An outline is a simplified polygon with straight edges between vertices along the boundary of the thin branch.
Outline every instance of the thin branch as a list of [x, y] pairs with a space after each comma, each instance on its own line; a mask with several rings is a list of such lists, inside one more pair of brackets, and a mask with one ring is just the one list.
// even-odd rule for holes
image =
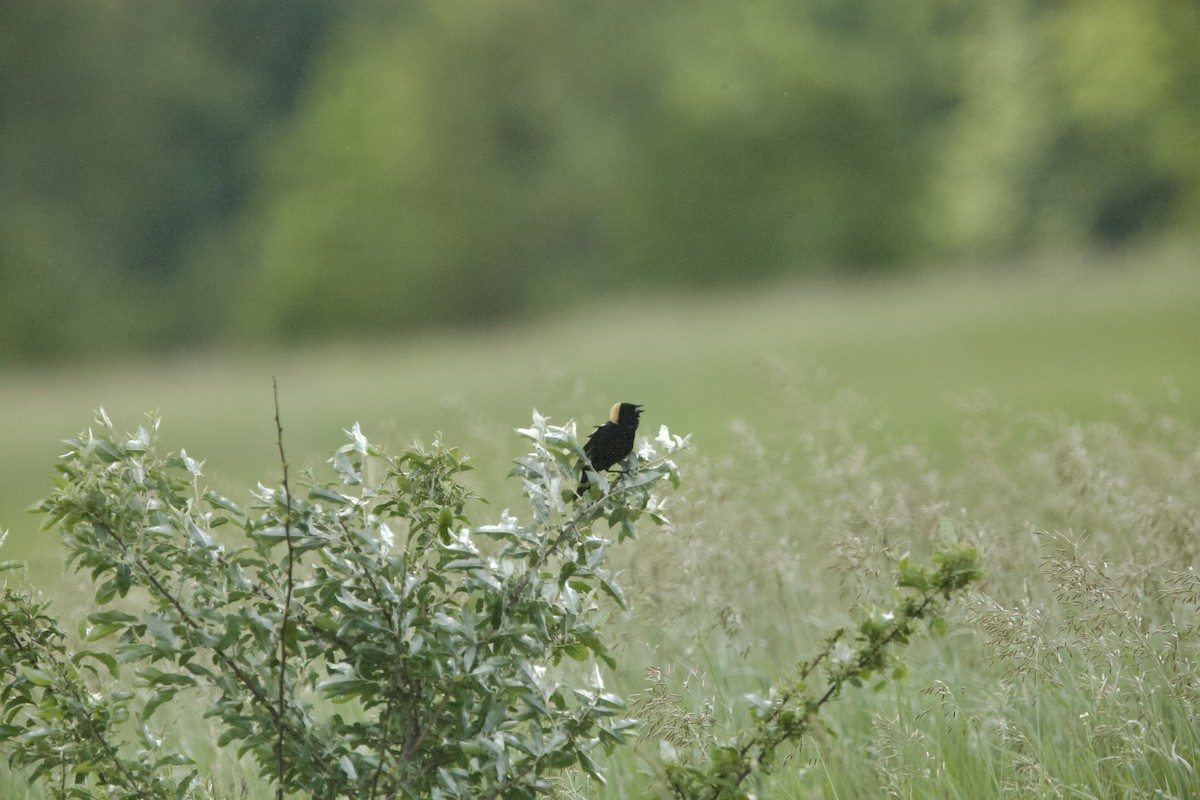
[[[733, 777], [733, 786], [738, 787], [751, 775], [758, 763], [763, 762], [781, 744], [794, 736], [792, 732], [778, 731], [772, 736], [765, 735], [765, 729], [775, 722], [799, 692], [794, 688], [783, 692], [776, 702], [775, 707], [758, 729], [738, 750], [738, 768]], [[897, 617], [890, 631], [876, 642], [868, 645], [875, 651], [886, 649], [911, 632], [913, 621], [924, 617], [926, 611], [936, 598], [930, 589], [921, 594], [920, 605], [909, 606]], [[845, 681], [845, 675], [832, 675], [827, 689], [812, 707], [814, 714], [835, 697]], [[839, 630], [827, 643], [825, 649], [804, 668], [802, 681], [815, 670], [819, 663], [832, 653], [833, 645], [844, 635], [844, 630]], [[716, 798], [723, 789], [712, 787], [710, 796]], [[757, 758], [751, 759], [749, 754], [755, 749], [759, 750]], [[676, 787], [676, 795], [683, 796], [680, 792]]]
[[17, 633], [5, 622], [0, 621], [0, 629], [2, 629], [20, 653], [28, 659], [30, 654], [18, 637]]
[[286, 508], [284, 519], [284, 531], [287, 550], [287, 560], [285, 582], [285, 592], [280, 625], [280, 658], [277, 709], [277, 717], [280, 721], [276, 746], [277, 764], [277, 800], [284, 800], [285, 790], [285, 757], [284, 752], [286, 725], [281, 723], [286, 719], [287, 644], [286, 639], [294, 585], [295, 547], [292, 538], [291, 524], [292, 520], [292, 498], [290, 489], [288, 464], [284, 450], [277, 383], [273, 377], [273, 388], [277, 442], [282, 469], [282, 484], [285, 496]]

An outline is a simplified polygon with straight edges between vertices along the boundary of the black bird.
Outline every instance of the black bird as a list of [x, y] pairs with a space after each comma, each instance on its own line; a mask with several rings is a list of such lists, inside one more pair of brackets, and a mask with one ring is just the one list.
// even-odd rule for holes
[[[627, 457], [633, 448], [642, 405], [628, 403], [618, 403], [613, 406], [610, 413], [610, 421], [596, 427], [588, 439], [583, 449], [592, 470], [598, 472], [607, 470]], [[581, 461], [582, 477], [576, 495], [582, 495], [586, 490], [589, 483], [588, 472], [588, 465]]]

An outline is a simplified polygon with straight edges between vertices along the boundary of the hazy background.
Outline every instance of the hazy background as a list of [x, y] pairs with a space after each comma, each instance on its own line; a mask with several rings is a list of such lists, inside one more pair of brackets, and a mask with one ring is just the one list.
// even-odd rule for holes
[[951, 454], [952, 409], [978, 388], [1021, 406], [1085, 417], [1104, 415], [1119, 392], [1149, 393], [1197, 420], [1200, 290], [1193, 251], [1200, 227], [1200, 5], [1189, 0], [1012, 0], [1000, 3], [877, 0], [626, 2], [68, 2], [17, 0], [0, 5], [0, 526], [30, 528], [18, 510], [44, 491], [59, 439], [82, 428], [101, 404], [126, 428], [160, 408], [177, 443], [210, 456], [213, 475], [251, 481], [274, 462], [269, 377], [279, 375], [290, 439], [298, 459], [338, 445], [338, 430], [358, 419], [398, 438], [444, 430], [502, 464], [531, 408], [595, 425], [617, 399], [647, 404], [649, 426], [667, 422], [714, 453], [750, 429], [804, 425], [788, 413], [786, 388], [796, 375], [827, 374], [858, 391], [872, 425]]
[[1200, 6], [1185, 0], [1015, 0], [999, 3], [923, 0], [591, 2], [54, 2], [17, 0], [0, 8], [0, 357], [6, 363], [62, 364], [101, 354], [383, 335], [523, 319], [605, 296], [718, 289], [778, 277], [910, 271], [925, 265], [1004, 261], [1033, 252], [1117, 246], [1200, 227]]

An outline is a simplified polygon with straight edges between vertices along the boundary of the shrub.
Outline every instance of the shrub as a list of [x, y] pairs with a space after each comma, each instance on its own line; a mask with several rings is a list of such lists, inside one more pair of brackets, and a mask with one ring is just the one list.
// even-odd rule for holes
[[[260, 485], [248, 510], [204, 487], [200, 462], [185, 453], [159, 455], [156, 443], [159, 421], [122, 436], [101, 411], [97, 427], [70, 441], [58, 467], [58, 487], [40, 508], [61, 528], [71, 564], [91, 574], [97, 608], [79, 624], [80, 647], [73, 650], [42, 602], [7, 589], [3, 599], [3, 740], [10, 762], [60, 797], [107, 796], [107, 791], [147, 798], [199, 797], [198, 764], [153, 733], [155, 710], [185, 694], [195, 694], [219, 731], [218, 746], [232, 744], [285, 794], [319, 797], [535, 797], [549, 789], [549, 773], [576, 766], [599, 779], [593, 752], [622, 742], [628, 726], [620, 698], [604, 691], [598, 664], [613, 662], [597, 631], [600, 594], [623, 604], [622, 591], [604, 567], [609, 541], [594, 530], [602, 521], [627, 538], [643, 516], [660, 523], [658, 485], [678, 479], [670, 454], [687, 443], [663, 429], [654, 446], [645, 440], [622, 474], [577, 502], [574, 491], [580, 450], [572, 426], [553, 426], [535, 413], [532, 426], [518, 432], [534, 445], [513, 470], [530, 504], [529, 523], [504, 511], [495, 524], [473, 525], [465, 511], [473, 496], [457, 479], [469, 467], [457, 451], [437, 441], [393, 455], [369, 441], [356, 424], [331, 461], [337, 481], [288, 480], [274, 487]], [[588, 685], [570, 685], [557, 667], [564, 656], [594, 665]]]

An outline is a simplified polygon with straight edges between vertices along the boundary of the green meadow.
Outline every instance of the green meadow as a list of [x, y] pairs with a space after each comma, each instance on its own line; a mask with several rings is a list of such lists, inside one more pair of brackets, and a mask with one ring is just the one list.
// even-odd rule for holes
[[[442, 438], [472, 456], [475, 487], [494, 502], [472, 510], [480, 522], [521, 501], [504, 479], [522, 444], [512, 433], [535, 409], [557, 421], [575, 418], [584, 434], [618, 400], [645, 404], [644, 434], [663, 424], [694, 437], [669, 530], [649, 530], [618, 550], [631, 607], [609, 621], [620, 668], [609, 682], [643, 721], [644, 738], [611, 759], [606, 790], [572, 774], [561, 776], [562, 797], [654, 797], [653, 763], [664, 740], [677, 749], [700, 748], [744, 720], [741, 696], [764, 688], [814, 651], [832, 628], [852, 623], [856, 609], [885, 598], [899, 554], [927, 554], [948, 522], [982, 551], [987, 577], [981, 590], [954, 611], [949, 635], [916, 641], [901, 653], [910, 675], [880, 691], [846, 694], [824, 716], [829, 731], [782, 763], [759, 797], [1200, 797], [1200, 444], [1200, 270], [1185, 246], [1133, 253], [884, 278], [793, 284], [684, 298], [647, 294], [570, 309], [532, 324], [424, 337], [278, 351], [192, 353], [155, 361], [119, 361], [8, 371], [0, 376], [0, 527], [10, 530], [0, 558], [29, 560], [31, 577], [70, 612], [57, 544], [24, 509], [47, 492], [59, 441], [86, 426], [99, 406], [122, 428], [135, 428], [151, 410], [161, 414], [165, 444], [204, 459], [211, 484], [229, 494], [278, 478], [271, 382], [276, 379], [289, 459], [318, 469], [356, 420], [378, 441]], [[233, 792], [243, 778], [227, 755], [211, 756]]]
[[380, 437], [404, 442], [442, 432], [447, 441], [465, 446], [497, 482], [518, 447], [510, 429], [524, 423], [534, 408], [560, 422], [573, 417], [584, 427], [602, 422], [611, 403], [628, 399], [648, 406], [643, 424], [693, 433], [699, 452], [713, 457], [730, 451], [743, 425], [787, 435], [803, 432], [806, 421], [789, 408], [784, 387], [793, 374], [822, 375], [825, 382], [856, 395], [849, 411], [870, 420], [882, 439], [917, 443], [939, 459], [954, 459], [961, 404], [982, 395], [1018, 410], [1058, 413], [1081, 421], [1107, 418], [1121, 394], [1171, 402], [1182, 418], [1200, 422], [1200, 270], [1185, 247], [1128, 256], [1015, 264], [1005, 269], [820, 283], [801, 283], [687, 298], [643, 295], [565, 310], [559, 316], [527, 325], [370, 343], [336, 344], [289, 351], [193, 353], [155, 360], [108, 360], [0, 373], [0, 506], [4, 526], [14, 531], [9, 546], [28, 556], [37, 550], [30, 520], [18, 512], [45, 492], [60, 440], [81, 430], [103, 406], [118, 423], [135, 427], [150, 410], [162, 413], [165, 440], [207, 460], [213, 481], [238, 485], [269, 476], [274, 466], [271, 380], [278, 379], [287, 440], [293, 459], [317, 463], [341, 442], [341, 429], [357, 421]]

